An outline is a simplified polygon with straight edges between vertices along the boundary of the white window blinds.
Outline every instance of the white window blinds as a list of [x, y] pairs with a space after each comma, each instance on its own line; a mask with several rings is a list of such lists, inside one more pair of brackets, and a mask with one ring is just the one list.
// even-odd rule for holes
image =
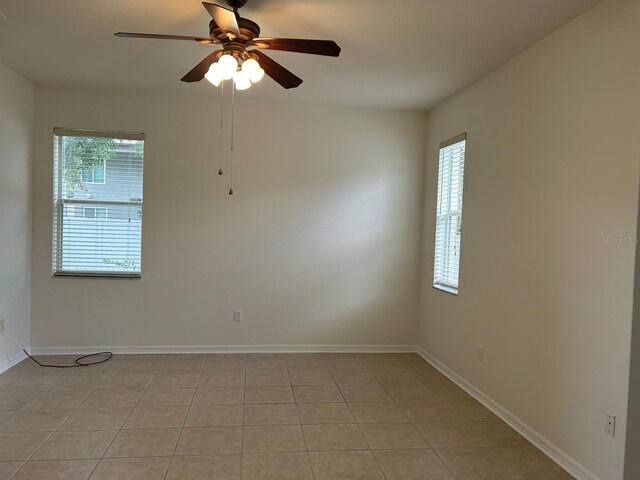
[[59, 275], [140, 277], [141, 273], [141, 243], [142, 225], [144, 134], [64, 129], [57, 128], [54, 130], [53, 215], [53, 275]]
[[464, 168], [466, 140], [466, 133], [441, 143], [439, 156], [435, 245], [433, 286], [457, 295], [458, 289], [461, 237]]

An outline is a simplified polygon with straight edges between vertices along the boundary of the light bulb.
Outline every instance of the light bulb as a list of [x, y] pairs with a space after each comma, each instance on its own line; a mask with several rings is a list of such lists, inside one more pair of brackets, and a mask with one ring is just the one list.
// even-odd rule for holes
[[252, 58], [248, 58], [250, 59], [245, 60], [242, 65], [242, 70], [245, 72], [249, 73], [249, 74], [259, 69], [260, 67], [259, 63], [254, 59]]
[[246, 90], [251, 86], [251, 82], [249, 76], [245, 71], [239, 71], [234, 74], [233, 78], [234, 80], [236, 90]]
[[220, 67], [218, 63], [213, 63], [210, 67], [208, 71], [205, 75], [206, 79], [215, 86], [218, 87], [223, 79], [222, 73]]
[[220, 58], [217, 63], [218, 63], [220, 70], [223, 79], [227, 80], [232, 78], [237, 69], [238, 65], [237, 60], [233, 56], [228, 54], [223, 54]]
[[255, 84], [259, 82], [264, 76], [265, 75], [265, 71], [261, 68], [259, 66], [259, 68], [251, 72], [250, 71], [249, 77], [251, 82]]

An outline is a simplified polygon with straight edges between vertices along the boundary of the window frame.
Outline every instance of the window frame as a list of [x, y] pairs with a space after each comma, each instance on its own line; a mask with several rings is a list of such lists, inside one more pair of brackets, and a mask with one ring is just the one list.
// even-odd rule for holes
[[[53, 221], [52, 230], [53, 234], [52, 241], [52, 265], [51, 277], [77, 277], [139, 279], [142, 275], [142, 260], [143, 254], [142, 229], [140, 239], [140, 271], [117, 271], [61, 270], [63, 245], [62, 238], [63, 232], [64, 204], [72, 204], [85, 203], [83, 200], [59, 198], [61, 180], [55, 181], [62, 178], [64, 166], [55, 155], [56, 147], [61, 153], [64, 137], [72, 136], [79, 137], [110, 138], [120, 140], [143, 141], [142, 166], [142, 191], [144, 191], [144, 149], [147, 136], [143, 133], [135, 132], [109, 131], [81, 129], [54, 127], [53, 132], [53, 142], [54, 146], [52, 168], [55, 174], [53, 180], [53, 208], [52, 217]], [[139, 210], [143, 205], [143, 198], [136, 198], [126, 202], [120, 201], [90, 201], [86, 203], [101, 204], [118, 204], [136, 206]], [[88, 208], [104, 208], [106, 216], [102, 218], [93, 218], [97, 220], [108, 218], [108, 208], [96, 205]], [[106, 160], [103, 164], [105, 182], [97, 182], [99, 184], [106, 184]], [[82, 218], [84, 218], [84, 205], [81, 211]], [[86, 183], [95, 184], [96, 182], [83, 182]]]
[[93, 184], [102, 185], [106, 184], [106, 160], [100, 165], [102, 168], [102, 181], [95, 181], [96, 167], [99, 165], [92, 165], [90, 172], [91, 176], [91, 180], [84, 180], [85, 171], [82, 172], [83, 182], [89, 184]]
[[[438, 169], [436, 189], [436, 198], [434, 238], [434, 261], [432, 283], [432, 288], [457, 296], [459, 293], [460, 281], [460, 264], [462, 248], [461, 247], [463, 209], [464, 197], [464, 173], [466, 165], [467, 140], [467, 133], [465, 132], [440, 143], [438, 151]], [[439, 214], [440, 209], [439, 206], [442, 190], [440, 180], [441, 159], [442, 151], [446, 148], [464, 141], [464, 154], [458, 187], [460, 191], [460, 209], [455, 211], [450, 208], [445, 214]], [[448, 238], [451, 227], [450, 221], [455, 218], [459, 223], [460, 239], [458, 250], [457, 281], [456, 285], [438, 279], [437, 274], [438, 252], [439, 254], [438, 245], [439, 227], [443, 218], [447, 218], [446, 234]], [[450, 182], [448, 195], [450, 196], [453, 189], [453, 183]], [[451, 245], [451, 241], [447, 240], [447, 245]]]

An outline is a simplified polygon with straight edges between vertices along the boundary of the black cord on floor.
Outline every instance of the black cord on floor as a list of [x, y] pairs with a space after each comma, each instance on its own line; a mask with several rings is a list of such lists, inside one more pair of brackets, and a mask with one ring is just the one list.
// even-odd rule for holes
[[[74, 360], [74, 364], [70, 365], [60, 365], [44, 364], [40, 362], [26, 351], [26, 349], [23, 349], [23, 352], [37, 364], [42, 367], [55, 368], [73, 368], [83, 366], [88, 366], [103, 363], [109, 360], [113, 357], [113, 352], [99, 352], [86, 355], [79, 357]], [[107, 357], [101, 360], [87, 363], [83, 363], [82, 360], [89, 358], [100, 355], [108, 355]]]

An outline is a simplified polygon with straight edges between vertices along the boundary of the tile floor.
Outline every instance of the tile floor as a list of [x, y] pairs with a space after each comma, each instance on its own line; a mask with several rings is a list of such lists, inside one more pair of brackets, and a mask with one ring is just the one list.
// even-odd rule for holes
[[[415, 354], [197, 354], [189, 355], [120, 355], [101, 365], [69, 369], [44, 369], [27, 360], [0, 375], [0, 480], [241, 480], [375, 480], [504, 480], [527, 479], [556, 480], [572, 478], [473, 399]], [[42, 357], [49, 362], [69, 362], [69, 357]]]

